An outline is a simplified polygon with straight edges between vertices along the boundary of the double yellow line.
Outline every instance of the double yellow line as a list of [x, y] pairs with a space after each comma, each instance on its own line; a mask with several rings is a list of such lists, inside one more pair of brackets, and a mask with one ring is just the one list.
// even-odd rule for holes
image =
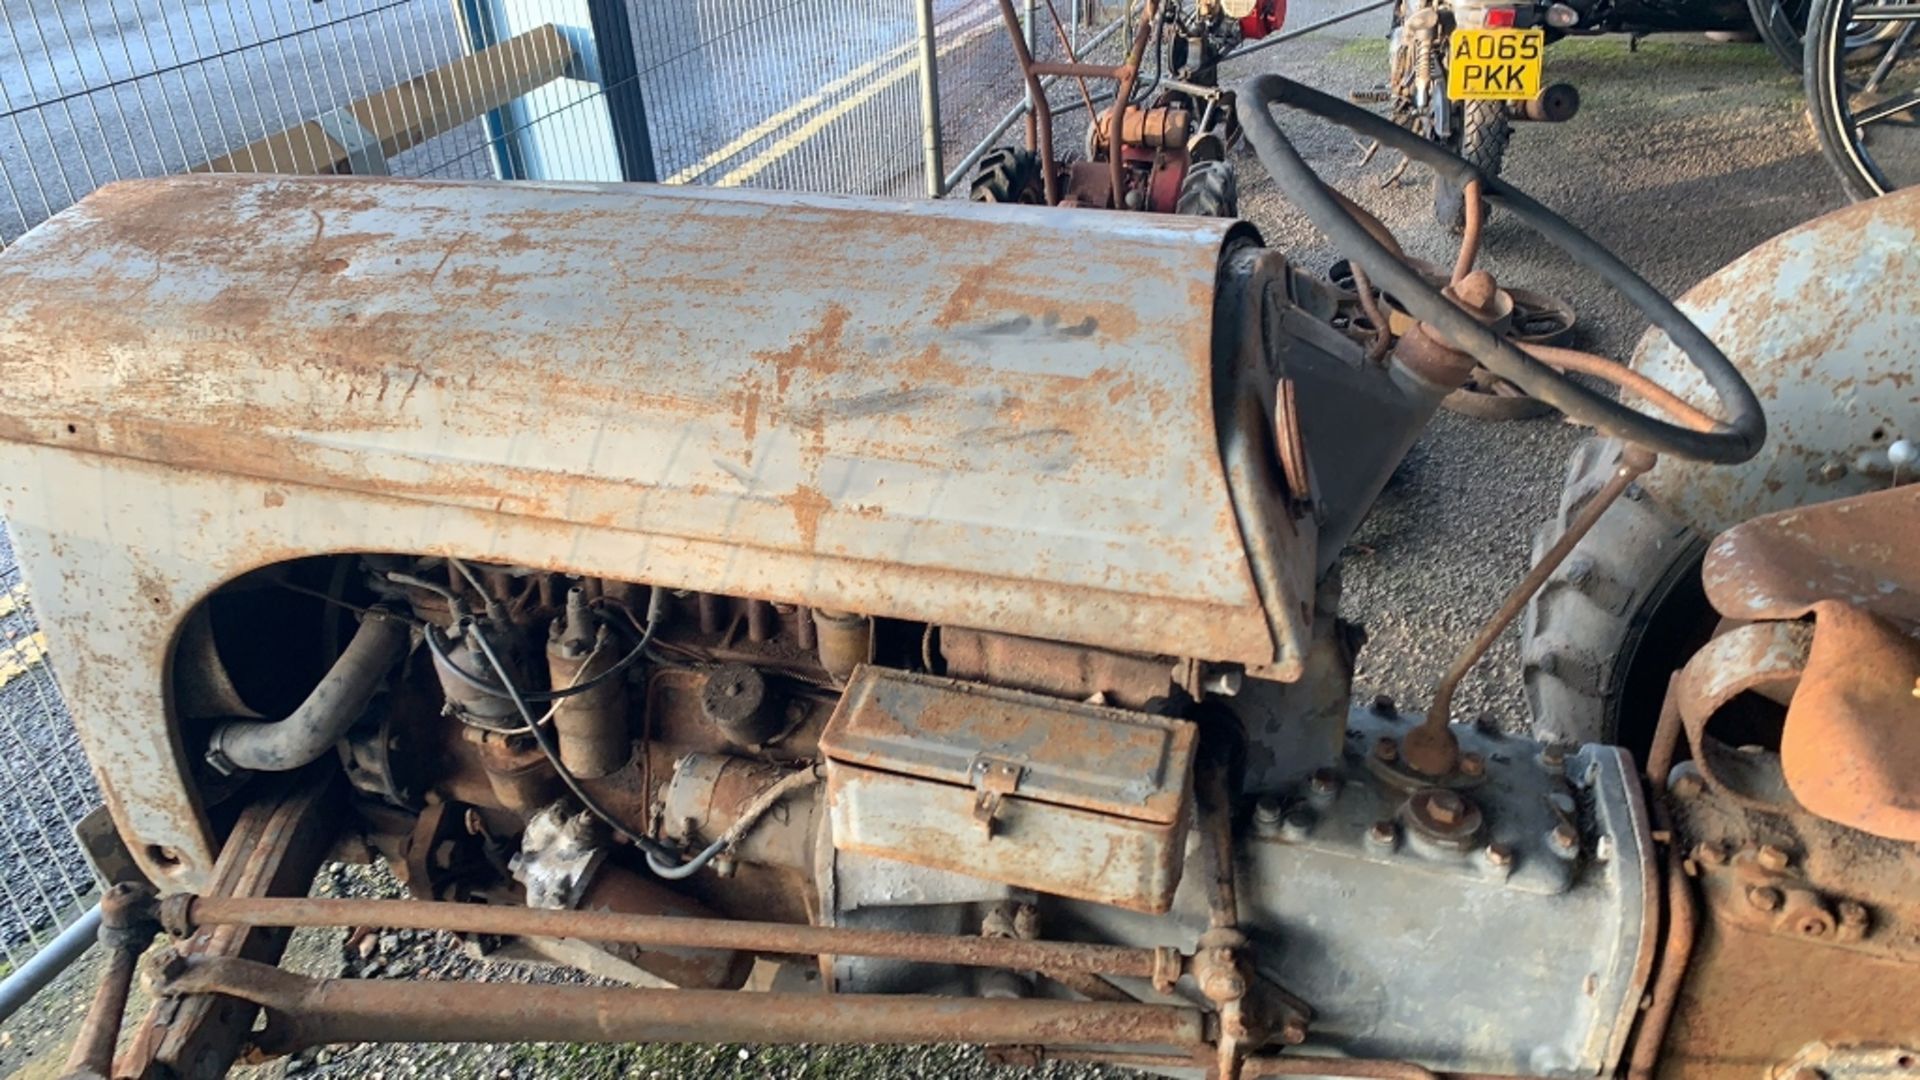
[[[828, 126], [919, 71], [917, 39], [895, 48], [841, 76], [764, 119], [697, 162], [666, 178], [669, 183], [693, 183], [814, 111], [821, 110], [712, 182], [716, 186], [737, 186], [747, 182], [822, 133]], [[937, 55], [943, 56], [1002, 26], [996, 7], [990, 3], [980, 3], [948, 19], [936, 27]], [[837, 95], [864, 82], [858, 91], [835, 102]]]

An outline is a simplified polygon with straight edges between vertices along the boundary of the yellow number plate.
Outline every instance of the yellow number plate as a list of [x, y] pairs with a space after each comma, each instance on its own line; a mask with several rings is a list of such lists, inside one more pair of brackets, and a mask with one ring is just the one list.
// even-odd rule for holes
[[1512, 100], [1532, 98], [1540, 92], [1543, 67], [1544, 31], [1540, 29], [1461, 29], [1452, 31], [1448, 59], [1448, 97], [1453, 100]]

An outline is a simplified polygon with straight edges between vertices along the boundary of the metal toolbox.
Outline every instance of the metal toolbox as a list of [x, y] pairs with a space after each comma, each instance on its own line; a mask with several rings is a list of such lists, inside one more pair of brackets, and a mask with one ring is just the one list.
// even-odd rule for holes
[[1181, 874], [1190, 808], [1195, 728], [1185, 721], [951, 679], [866, 666], [856, 671], [823, 735], [833, 844], [839, 849], [967, 874], [1035, 890], [1151, 912], [1168, 910]]

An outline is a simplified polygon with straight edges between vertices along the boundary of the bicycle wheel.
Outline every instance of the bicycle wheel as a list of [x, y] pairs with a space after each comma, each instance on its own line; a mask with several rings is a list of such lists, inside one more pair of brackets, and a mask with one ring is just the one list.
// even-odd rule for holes
[[[1747, 5], [1761, 39], [1785, 68], [1796, 75], [1804, 72], [1805, 34], [1809, 19], [1811, 0], [1747, 0]], [[1884, 24], [1851, 24], [1847, 34], [1847, 47], [1855, 61], [1867, 58], [1867, 50], [1875, 50], [1872, 55], [1878, 57], [1877, 47], [1885, 44], [1898, 29]]]
[[1805, 42], [1804, 75], [1809, 107], [1823, 153], [1838, 174], [1849, 197], [1856, 200], [1874, 197], [1920, 180], [1920, 43], [1914, 40], [1920, 27], [1920, 8], [1899, 3], [1858, 3], [1854, 0], [1813, 0]]

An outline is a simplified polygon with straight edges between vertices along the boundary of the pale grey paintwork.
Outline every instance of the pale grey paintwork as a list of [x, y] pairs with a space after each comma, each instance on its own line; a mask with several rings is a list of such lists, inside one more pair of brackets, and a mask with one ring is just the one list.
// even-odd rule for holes
[[[46, 620], [52, 658], [119, 823], [152, 873], [183, 888], [204, 886], [213, 846], [168, 709], [166, 666], [180, 621], [207, 592], [245, 570], [309, 553], [362, 550], [443, 553], [1164, 654], [1296, 670], [1302, 613], [1264, 610], [1220, 458], [1214, 383], [1214, 297], [1229, 223], [1133, 215], [614, 186], [470, 184], [200, 176], [111, 186], [46, 224], [0, 258], [0, 491]], [[1312, 532], [1302, 524], [1277, 544], [1311, 568]]]

